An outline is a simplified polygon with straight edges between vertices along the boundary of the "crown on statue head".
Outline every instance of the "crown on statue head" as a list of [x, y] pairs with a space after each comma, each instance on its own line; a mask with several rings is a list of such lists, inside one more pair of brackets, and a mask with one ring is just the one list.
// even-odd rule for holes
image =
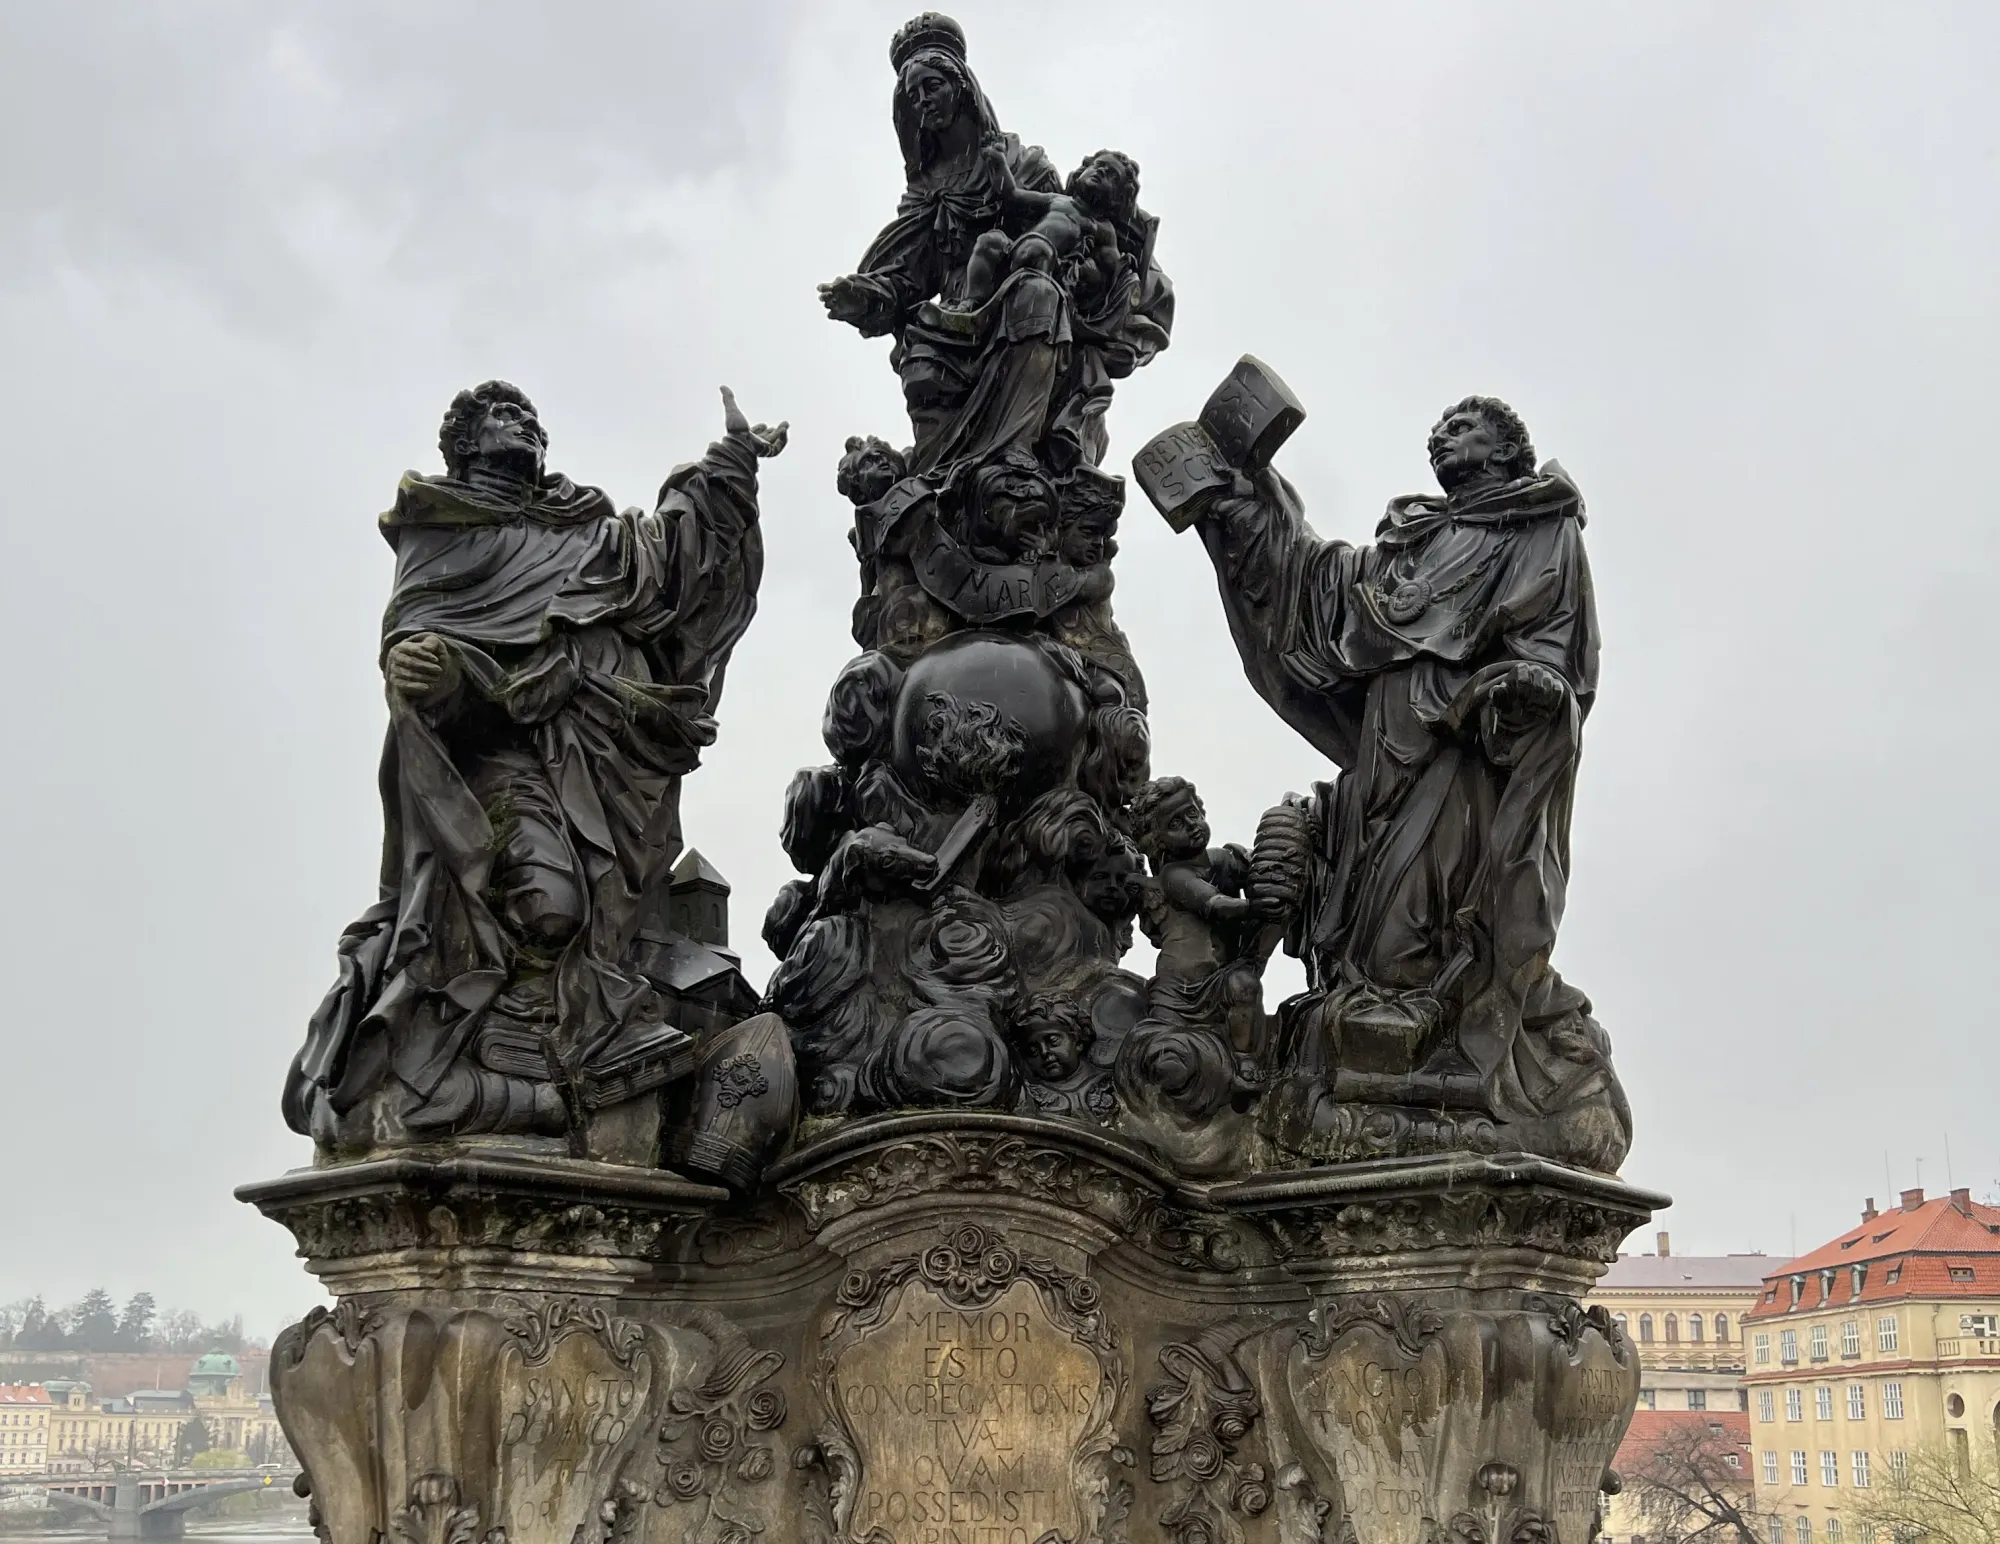
[[963, 30], [953, 18], [938, 12], [925, 12], [912, 19], [896, 32], [890, 46], [890, 60], [894, 69], [900, 72], [907, 61], [921, 49], [935, 48], [947, 51], [961, 61], [967, 56]]

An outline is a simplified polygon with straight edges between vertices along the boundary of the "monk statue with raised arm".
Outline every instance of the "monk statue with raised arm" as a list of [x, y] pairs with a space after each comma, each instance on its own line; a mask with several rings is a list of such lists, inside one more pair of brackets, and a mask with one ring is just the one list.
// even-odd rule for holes
[[379, 899], [343, 936], [339, 978], [315, 1015], [284, 1092], [287, 1123], [331, 1152], [351, 1152], [482, 1132], [567, 1139], [576, 1154], [648, 1163], [657, 1153], [661, 1087], [693, 1067], [693, 1043], [635, 952], [641, 925], [664, 913], [664, 886], [682, 848], [678, 787], [713, 738], [725, 663], [754, 614], [763, 561], [756, 462], [783, 450], [787, 427], [750, 426], [726, 388], [724, 434], [701, 459], [669, 474], [651, 511], [618, 510], [604, 492], [546, 471], [547, 439], [532, 402], [515, 386], [494, 380], [457, 394], [439, 431], [446, 475], [406, 474], [381, 528], [397, 559], [380, 652], [391, 718], [381, 771], [385, 834]]

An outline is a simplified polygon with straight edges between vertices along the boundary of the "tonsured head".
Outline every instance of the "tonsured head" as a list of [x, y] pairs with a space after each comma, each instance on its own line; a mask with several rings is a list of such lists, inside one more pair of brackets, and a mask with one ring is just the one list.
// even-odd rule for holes
[[1535, 452], [1522, 419], [1505, 402], [1493, 397], [1469, 396], [1445, 412], [1431, 432], [1427, 448], [1434, 474], [1447, 494], [1474, 481], [1503, 481], [1533, 474], [1536, 466]]
[[474, 465], [495, 466], [537, 479], [541, 476], [548, 441], [531, 400], [518, 388], [505, 381], [492, 380], [457, 393], [440, 426], [439, 447], [451, 477], [462, 480]]

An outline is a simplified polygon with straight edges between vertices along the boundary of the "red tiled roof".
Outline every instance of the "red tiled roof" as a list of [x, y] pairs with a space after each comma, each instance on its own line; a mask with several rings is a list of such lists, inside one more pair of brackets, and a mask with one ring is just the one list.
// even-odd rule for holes
[[[1707, 1431], [1718, 1452], [1733, 1448], [1743, 1455], [1750, 1453], [1750, 1426], [1748, 1413], [1740, 1411], [1636, 1411], [1612, 1465], [1626, 1478], [1642, 1472], [1665, 1443], [1690, 1430]], [[1740, 1460], [1739, 1473], [1747, 1484], [1750, 1479], [1750, 1464], [1747, 1455]]]
[[38, 1384], [20, 1385], [0, 1384], [0, 1404], [50, 1404], [51, 1400], [44, 1387]]
[[[2000, 1294], [2000, 1209], [1973, 1201], [1965, 1191], [1884, 1211], [1767, 1276], [1764, 1297], [1745, 1319], [1768, 1319], [1793, 1311], [1790, 1278], [1804, 1276], [1804, 1290], [1795, 1308], [1800, 1311], [1920, 1297], [1992, 1297]], [[1868, 1265], [1860, 1295], [1854, 1294], [1852, 1266]], [[1831, 1291], [1825, 1291], [1823, 1272], [1832, 1272]]]

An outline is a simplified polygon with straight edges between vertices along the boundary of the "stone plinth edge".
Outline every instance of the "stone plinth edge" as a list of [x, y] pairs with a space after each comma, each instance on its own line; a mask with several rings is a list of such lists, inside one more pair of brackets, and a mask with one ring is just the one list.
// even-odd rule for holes
[[557, 1288], [567, 1291], [619, 1292], [645, 1273], [664, 1236], [677, 1220], [702, 1214], [729, 1199], [726, 1191], [667, 1173], [579, 1160], [456, 1151], [437, 1155], [414, 1153], [300, 1170], [240, 1187], [235, 1195], [291, 1231], [309, 1268], [337, 1295], [398, 1289]]

